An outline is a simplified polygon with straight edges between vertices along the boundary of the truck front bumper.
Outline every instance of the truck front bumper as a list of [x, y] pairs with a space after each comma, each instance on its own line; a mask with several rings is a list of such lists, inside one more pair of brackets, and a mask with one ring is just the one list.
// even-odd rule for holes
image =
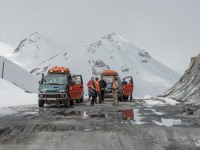
[[[112, 90], [110, 89], [106, 89], [105, 92], [104, 96], [105, 94], [105, 98], [112, 98], [113, 96]], [[118, 97], [124, 96], [123, 95], [123, 91], [122, 90], [118, 90]]]
[[52, 100], [52, 101], [59, 100], [63, 100], [67, 98], [67, 93], [39, 93], [38, 96], [39, 100], [49, 100], [47, 101]]

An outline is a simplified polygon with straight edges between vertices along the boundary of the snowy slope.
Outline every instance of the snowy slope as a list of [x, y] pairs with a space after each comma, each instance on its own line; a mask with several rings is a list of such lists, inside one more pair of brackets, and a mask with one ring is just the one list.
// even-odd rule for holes
[[[34, 61], [35, 57], [31, 58], [30, 57], [28, 52], [24, 52], [24, 50], [37, 52], [37, 47], [36, 49], [33, 45], [30, 50], [29, 47], [22, 47], [18, 55], [14, 54], [15, 61], [25, 64], [25, 68], [29, 71], [37, 76], [42, 72], [46, 72], [50, 68], [54, 66], [63, 66], [70, 67], [73, 73], [78, 74], [82, 74], [85, 82], [84, 85], [89, 80], [91, 76], [98, 76], [101, 71], [107, 69], [113, 69], [119, 72], [121, 77], [129, 76], [133, 76], [135, 85], [135, 97], [142, 97], [145, 95], [156, 95], [161, 94], [165, 91], [176, 82], [179, 80], [180, 75], [174, 71], [158, 62], [151, 57], [147, 52], [143, 50], [138, 48], [124, 38], [117, 34], [113, 33], [114, 34], [109, 34], [103, 37], [99, 40], [90, 44], [88, 44], [82, 47], [77, 49], [73, 52], [67, 51], [67, 53], [59, 51], [59, 55], [56, 55], [56, 57], [51, 57], [51, 59], [44, 58], [42, 57], [47, 57], [41, 54], [40, 59], [37, 63]], [[22, 54], [24, 58], [25, 57], [30, 58], [30, 61], [27, 65], [24, 60], [20, 58]], [[39, 49], [45, 53], [50, 50], [46, 49]], [[43, 62], [39, 64], [38, 62]]]
[[96, 75], [104, 69], [113, 69], [118, 71], [121, 77], [129, 76], [133, 76], [136, 87], [135, 91], [135, 95], [139, 97], [146, 95], [146, 94], [155, 95], [162, 93], [168, 87], [169, 87], [178, 80], [179, 76], [177, 73], [165, 66], [153, 59], [147, 52], [143, 50], [138, 48], [124, 38], [117, 34], [113, 33], [114, 34], [109, 34], [101, 38], [100, 40], [93, 43], [85, 46], [85, 50], [84, 55], [88, 58], [89, 62], [89, 71]]
[[1, 94], [0, 103], [0, 108], [3, 107], [13, 106], [18, 105], [37, 104], [37, 94], [26, 93], [25, 91], [18, 87], [14, 85], [8, 81], [0, 79], [0, 96]]
[[3, 57], [0, 56], [0, 78], [2, 78], [2, 73], [3, 63], [4, 61], [4, 73], [3, 78], [11, 82], [17, 86], [27, 91], [37, 93], [39, 79], [34, 76], [14, 63], [8, 60]]
[[165, 97], [167, 97], [175, 99], [179, 101], [200, 105], [200, 54], [197, 56], [192, 58], [191, 61], [189, 68], [186, 70], [184, 74], [179, 81], [164, 94]]

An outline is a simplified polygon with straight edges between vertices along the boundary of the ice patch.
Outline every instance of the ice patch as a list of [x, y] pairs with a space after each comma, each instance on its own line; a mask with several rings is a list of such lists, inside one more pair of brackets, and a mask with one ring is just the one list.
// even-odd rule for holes
[[145, 100], [145, 103], [148, 105], [164, 105], [166, 104], [161, 101], [151, 100]]
[[159, 122], [154, 120], [152, 121], [158, 125], [162, 126], [163, 125], [168, 127], [172, 127], [174, 125], [180, 125], [181, 124], [181, 120], [179, 119], [167, 119], [161, 118], [161, 122]]
[[166, 113], [161, 112], [157, 112], [155, 109], [151, 109], [154, 113], [158, 115], [162, 115]]
[[155, 97], [147, 95], [143, 98], [147, 99], [143, 101], [145, 101], [147, 105], [167, 105], [165, 104], [171, 105], [175, 105], [179, 103], [180, 102], [178, 102], [175, 100], [169, 98], [161, 97]]

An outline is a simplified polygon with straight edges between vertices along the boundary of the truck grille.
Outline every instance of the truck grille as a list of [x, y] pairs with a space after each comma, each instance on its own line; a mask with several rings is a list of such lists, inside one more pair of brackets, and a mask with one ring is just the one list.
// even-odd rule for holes
[[46, 98], [61, 98], [61, 95], [46, 95]]

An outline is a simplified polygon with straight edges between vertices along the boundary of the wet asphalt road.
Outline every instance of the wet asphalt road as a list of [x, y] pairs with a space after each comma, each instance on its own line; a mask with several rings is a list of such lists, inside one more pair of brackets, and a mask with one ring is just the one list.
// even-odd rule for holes
[[[46, 149], [51, 150], [59, 149], [86, 150], [94, 150], [92, 149], [105, 150], [107, 149], [112, 150], [122, 149], [127, 150], [160, 150], [164, 149], [169, 150], [174, 150], [178, 149], [185, 150], [200, 150], [200, 124], [199, 111], [195, 112], [195, 114], [191, 116], [182, 113], [180, 107], [170, 106], [148, 106], [140, 100], [132, 102], [121, 102], [119, 106], [111, 106], [112, 102], [109, 100], [104, 103], [93, 106], [89, 106], [89, 102], [79, 103], [67, 109], [60, 105], [45, 106], [44, 108], [38, 108], [38, 106], [34, 105], [15, 107], [8, 108], [13, 113], [10, 115], [0, 115], [0, 150], [11, 149], [18, 149], [22, 150], [33, 149]], [[124, 112], [128, 110], [130, 119], [129, 117], [128, 119]], [[134, 119], [131, 118], [131, 109], [134, 114]]]

